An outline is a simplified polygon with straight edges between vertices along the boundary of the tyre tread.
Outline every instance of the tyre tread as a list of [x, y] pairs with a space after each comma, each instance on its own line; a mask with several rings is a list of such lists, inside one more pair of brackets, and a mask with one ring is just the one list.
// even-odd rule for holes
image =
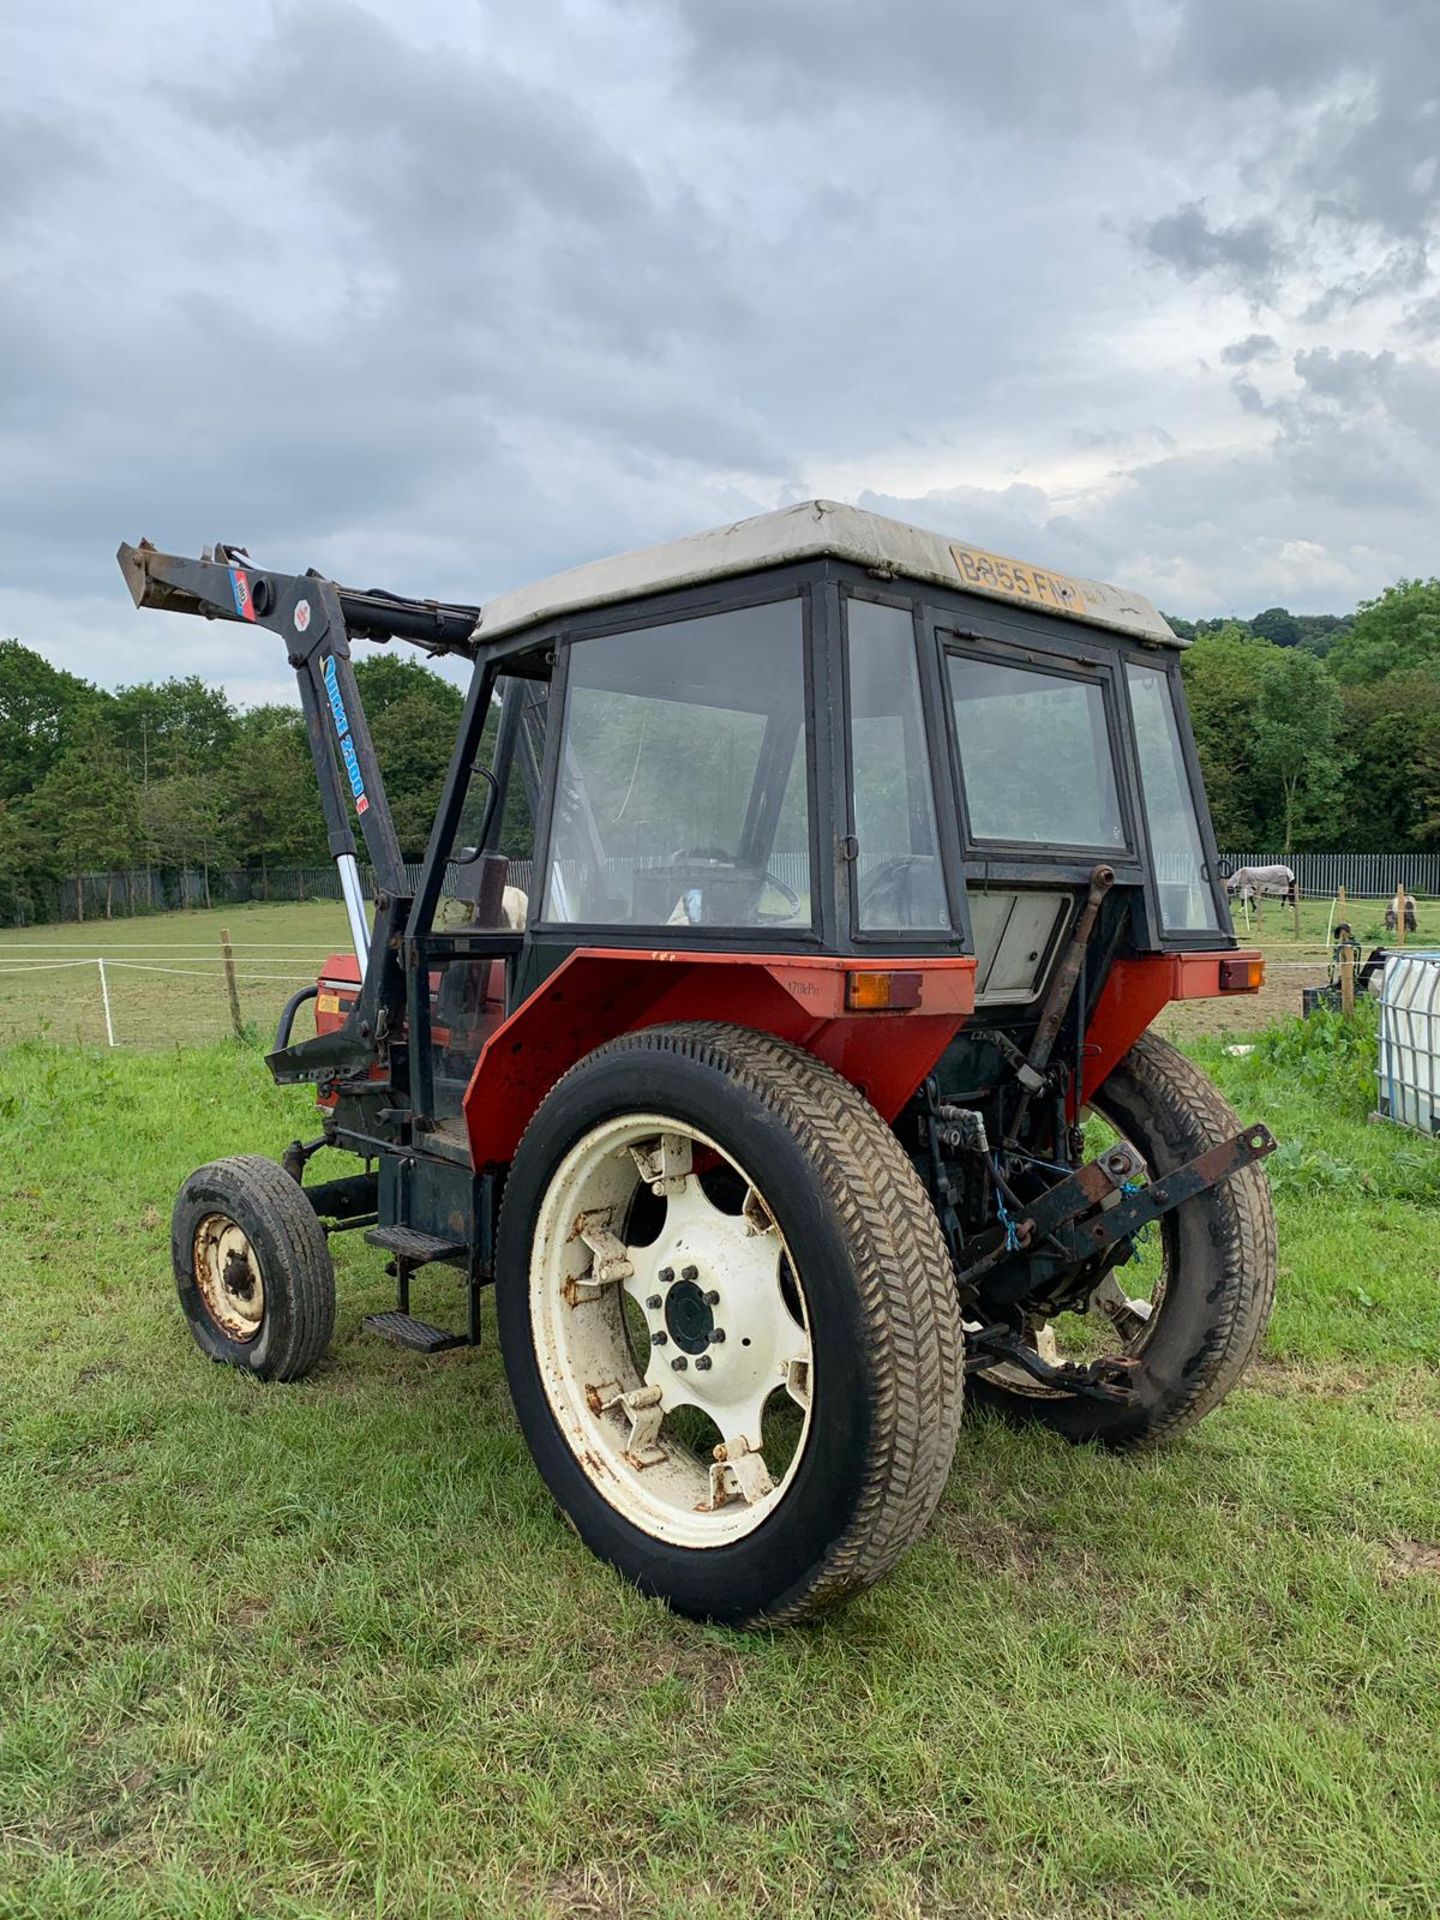
[[785, 1624], [827, 1609], [886, 1574], [922, 1533], [941, 1498], [953, 1458], [963, 1399], [963, 1332], [950, 1262], [931, 1201], [895, 1134], [854, 1085], [806, 1051], [757, 1031], [720, 1022], [694, 1022], [644, 1029], [609, 1042], [570, 1072], [582, 1071], [602, 1055], [659, 1045], [736, 1079], [792, 1134], [809, 1161], [850, 1245], [875, 1389], [874, 1439], [851, 1522], [807, 1574], [760, 1617], [764, 1625]]

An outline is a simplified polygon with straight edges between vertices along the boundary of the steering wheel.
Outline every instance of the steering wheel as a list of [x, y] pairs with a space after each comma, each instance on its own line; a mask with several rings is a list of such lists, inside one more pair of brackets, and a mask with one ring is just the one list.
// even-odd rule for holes
[[[777, 924], [785, 922], [802, 909], [799, 895], [769, 869], [740, 859], [725, 849], [713, 847], [694, 847], [680, 850], [671, 857], [677, 863], [694, 861], [737, 870], [753, 876], [756, 882], [756, 903], [752, 910], [758, 924]], [[779, 894], [786, 904], [780, 912], [760, 910], [759, 902], [768, 888]]]
[[[877, 913], [884, 917], [884, 923], [899, 929], [921, 924], [928, 926], [949, 924], [935, 855], [913, 854], [890, 857], [871, 870], [861, 882], [858, 898], [864, 924], [882, 925]], [[931, 908], [938, 903], [940, 919]], [[916, 908], [922, 910], [919, 921], [916, 917]]]

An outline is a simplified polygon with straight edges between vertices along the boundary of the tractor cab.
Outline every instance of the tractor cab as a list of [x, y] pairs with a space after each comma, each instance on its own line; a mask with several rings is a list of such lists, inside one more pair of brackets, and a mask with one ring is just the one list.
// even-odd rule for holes
[[852, 508], [812, 501], [726, 530], [583, 568], [487, 605], [476, 629], [480, 680], [489, 674], [485, 723], [446, 840], [444, 878], [431, 915], [412, 930], [451, 939], [434, 1007], [434, 1114], [456, 1127], [479, 1055], [498, 1022], [579, 952], [709, 954], [955, 959], [969, 970], [975, 1008], [951, 1068], [963, 1080], [990, 1071], [994, 1052], [973, 1045], [987, 1027], [1023, 1041], [1101, 867], [1110, 877], [1087, 948], [1086, 996], [1093, 1006], [1114, 959], [1165, 961], [1165, 994], [1221, 989], [1220, 957], [1235, 946], [1185, 710], [1176, 636], [1141, 596], [998, 558]]
[[[1170, 1000], [1256, 990], [1260, 956], [1237, 951], [1185, 708], [1178, 639], [1147, 600], [831, 502], [814, 501], [589, 566], [474, 607], [415, 600], [257, 569], [234, 547], [185, 561], [143, 544], [119, 554], [136, 603], [232, 620], [282, 637], [296, 673], [353, 944], [287, 1006], [268, 1062], [276, 1081], [315, 1089], [321, 1131], [272, 1165], [243, 1157], [199, 1170], [176, 1203], [176, 1280], [193, 1333], [210, 1356], [274, 1379], [308, 1371], [325, 1347], [334, 1307], [328, 1236], [356, 1227], [390, 1258], [398, 1302], [370, 1326], [425, 1353], [479, 1340], [482, 1292], [492, 1285], [511, 1392], [539, 1468], [587, 1542], [647, 1589], [705, 1618], [777, 1621], [814, 1611], [879, 1576], [925, 1522], [945, 1481], [963, 1394], [1075, 1438], [1144, 1446], [1201, 1418], [1240, 1374], [1264, 1327], [1276, 1265], [1259, 1127], [1243, 1128], [1205, 1078], [1147, 1028]], [[353, 642], [398, 640], [471, 662], [470, 690], [423, 863], [403, 859], [350, 663]], [[411, 1276], [431, 1265], [457, 1269], [466, 1289], [466, 1331], [450, 1333], [411, 1313]], [[364, 1171], [314, 1181], [315, 1156], [337, 1148]], [[314, 1036], [295, 1030], [313, 997]]]

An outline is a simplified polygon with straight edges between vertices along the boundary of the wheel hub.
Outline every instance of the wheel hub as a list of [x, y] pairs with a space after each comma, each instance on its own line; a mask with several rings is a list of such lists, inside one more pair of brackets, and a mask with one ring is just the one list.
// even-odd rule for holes
[[688, 1355], [702, 1354], [710, 1346], [716, 1319], [710, 1301], [694, 1279], [682, 1278], [671, 1285], [664, 1304], [664, 1322], [672, 1343]]
[[206, 1308], [221, 1331], [237, 1343], [255, 1339], [263, 1321], [265, 1304], [263, 1279], [256, 1254], [246, 1234], [235, 1222], [217, 1213], [203, 1218], [195, 1233], [193, 1271]]

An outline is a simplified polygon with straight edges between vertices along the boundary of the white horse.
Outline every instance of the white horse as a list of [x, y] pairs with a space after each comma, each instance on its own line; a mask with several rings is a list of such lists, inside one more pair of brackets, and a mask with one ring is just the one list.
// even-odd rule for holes
[[1282, 864], [1240, 868], [1226, 879], [1227, 892], [1249, 904], [1258, 897], [1280, 897], [1293, 904], [1296, 898], [1296, 877], [1293, 870]]

